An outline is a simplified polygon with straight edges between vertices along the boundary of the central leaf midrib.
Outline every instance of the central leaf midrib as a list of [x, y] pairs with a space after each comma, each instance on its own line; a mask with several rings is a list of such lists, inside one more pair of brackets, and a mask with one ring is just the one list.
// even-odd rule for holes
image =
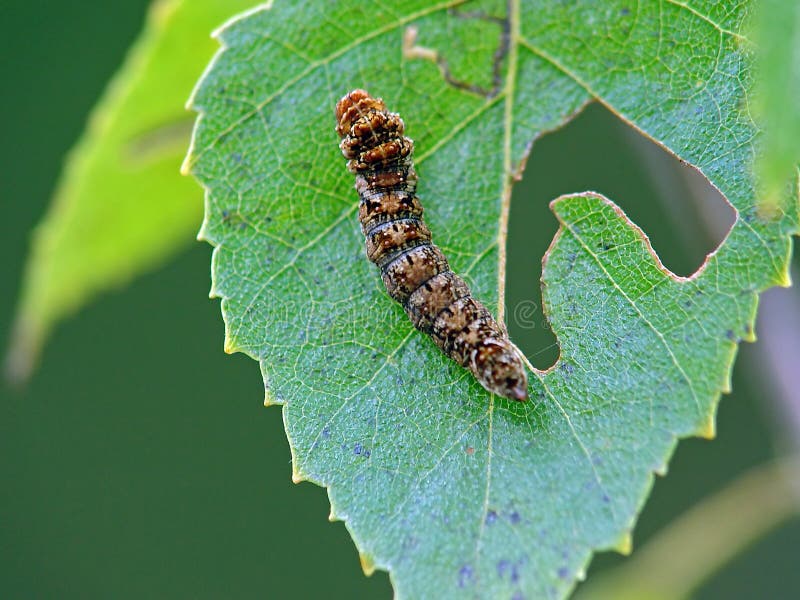
[[[510, 214], [510, 208], [512, 184], [512, 141], [514, 92], [518, 73], [518, 47], [520, 35], [520, 0], [508, 0], [509, 42], [508, 62], [505, 83], [502, 94], [504, 98], [503, 137], [503, 158], [501, 207], [497, 238], [498, 262], [497, 319], [500, 324], [504, 323], [508, 223]], [[480, 563], [480, 554], [489, 508], [492, 489], [493, 432], [495, 403], [495, 395], [489, 399], [488, 416], [486, 474], [486, 483], [474, 556], [476, 568]]]

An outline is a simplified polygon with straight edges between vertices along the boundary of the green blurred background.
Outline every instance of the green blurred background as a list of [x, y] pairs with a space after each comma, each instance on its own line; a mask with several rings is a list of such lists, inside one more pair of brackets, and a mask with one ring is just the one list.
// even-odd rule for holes
[[[365, 578], [344, 525], [329, 522], [326, 492], [308, 483], [292, 485], [290, 457], [278, 408], [265, 409], [258, 364], [242, 356], [223, 355], [223, 329], [217, 301], [208, 300], [210, 247], [189, 241], [180, 257], [121, 291], [108, 294], [59, 327], [46, 348], [40, 368], [25, 390], [13, 390], [0, 382], [0, 596], [7, 598], [112, 598], [391, 597], [385, 572]], [[83, 128], [88, 113], [143, 24], [147, 1], [62, 3], [5, 0], [0, 25], [0, 115], [4, 142], [0, 147], [1, 240], [0, 340], [8, 340], [31, 230], [44, 213], [65, 155]], [[603, 108], [591, 106], [569, 126], [538, 141], [512, 205], [508, 301], [510, 316], [521, 303], [540, 300], [541, 258], [557, 227], [546, 203], [562, 193], [594, 189], [614, 199], [648, 234], [666, 265], [680, 274], [692, 273], [715, 243], [691, 212], [692, 177], [685, 178], [677, 161], [631, 133]], [[683, 511], [747, 470], [790, 448], [756, 360], [758, 345], [744, 345], [734, 373], [734, 393], [722, 399], [716, 441], [687, 440], [679, 446], [667, 478], [658, 480], [634, 535], [637, 547]], [[796, 518], [761, 540], [703, 586], [699, 598], [791, 598], [800, 588], [800, 519]], [[512, 335], [540, 368], [550, 366], [558, 354], [540, 315], [520, 312], [510, 324]], [[612, 554], [597, 558], [589, 575], [625, 560]], [[717, 198], [719, 213], [726, 214], [724, 202]]]

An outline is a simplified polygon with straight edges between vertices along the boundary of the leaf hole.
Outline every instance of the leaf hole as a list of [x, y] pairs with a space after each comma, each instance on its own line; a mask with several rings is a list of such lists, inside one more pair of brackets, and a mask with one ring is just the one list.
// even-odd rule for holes
[[559, 355], [558, 344], [541, 309], [541, 291], [542, 259], [559, 225], [548, 206], [550, 201], [561, 195], [589, 191], [602, 193], [622, 208], [631, 220], [645, 232], [665, 267], [679, 276], [691, 276], [721, 243], [734, 223], [735, 211], [718, 190], [699, 172], [629, 126], [601, 105], [592, 103], [567, 125], [536, 140], [521, 181], [514, 187], [509, 225], [506, 289], [507, 324], [511, 337], [537, 368], [545, 369], [554, 364]]

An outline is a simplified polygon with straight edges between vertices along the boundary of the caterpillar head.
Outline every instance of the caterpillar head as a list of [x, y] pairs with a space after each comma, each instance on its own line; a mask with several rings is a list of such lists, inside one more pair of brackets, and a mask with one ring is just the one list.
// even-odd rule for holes
[[359, 118], [372, 112], [386, 112], [386, 107], [382, 99], [371, 97], [369, 93], [362, 89], [355, 89], [344, 96], [339, 100], [336, 106], [335, 113], [337, 124], [336, 130], [340, 137], [344, 137], [348, 135], [354, 122], [358, 120]]
[[488, 391], [512, 400], [523, 401], [528, 400], [528, 384], [525, 366], [516, 347], [509, 340], [495, 337], [483, 340], [472, 356], [472, 369], [479, 381]]

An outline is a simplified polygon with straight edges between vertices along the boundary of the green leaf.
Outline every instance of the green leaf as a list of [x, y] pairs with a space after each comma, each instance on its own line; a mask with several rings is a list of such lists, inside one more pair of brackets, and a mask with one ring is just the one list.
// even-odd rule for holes
[[797, 106], [800, 95], [800, 3], [777, 0], [759, 0], [754, 33], [759, 49], [759, 85], [754, 106], [760, 124], [764, 130], [763, 150], [757, 160], [758, 172], [761, 178], [759, 190], [763, 210], [768, 213], [778, 208], [785, 197], [785, 188], [788, 182], [797, 177], [797, 170], [800, 163], [800, 111]]
[[208, 33], [232, 14], [252, 4], [242, 0], [163, 0], [152, 5], [144, 30], [94, 110], [82, 137], [70, 153], [47, 214], [37, 228], [28, 262], [7, 367], [13, 379], [27, 379], [45, 339], [56, 322], [85, 303], [96, 293], [124, 284], [136, 275], [162, 262], [192, 240], [200, 220], [201, 204], [196, 186], [179, 175], [179, 168], [191, 130], [192, 116], [184, 110], [185, 100], [216, 46]]
[[[282, 404], [296, 481], [309, 480], [328, 487], [333, 517], [346, 521], [367, 570], [388, 569], [399, 597], [564, 597], [583, 574], [594, 550], [629, 550], [632, 527], [657, 472], [663, 473], [679, 437], [713, 434], [716, 403], [726, 389], [738, 340], [751, 338], [758, 291], [775, 284], [788, 285], [787, 260], [798, 221], [797, 206], [779, 219], [761, 220], [756, 210], [751, 169], [756, 131], [746, 107], [751, 81], [751, 44], [738, 33], [748, 5], [692, 2], [522, 3], [474, 2], [463, 12], [447, 10], [455, 4], [418, 1], [371, 3], [280, 2], [230, 23], [219, 35], [223, 47], [193, 95], [193, 105], [200, 113], [188, 162], [208, 193], [202, 236], [214, 244], [212, 294], [221, 297], [228, 351], [243, 351], [261, 362], [269, 403]], [[551, 205], [562, 225], [545, 261], [543, 301], [562, 350], [558, 364], [546, 372], [532, 370], [532, 402], [521, 404], [488, 395], [468, 373], [444, 357], [385, 293], [375, 268], [364, 259], [352, 179], [338, 150], [332, 110], [339, 97], [354, 87], [364, 87], [402, 115], [415, 142], [419, 191], [434, 238], [473, 289], [503, 319], [505, 247], [511, 180], [520, 173], [533, 139], [560, 125], [590, 100], [600, 101], [632, 125], [701, 170], [737, 208], [737, 221], [722, 245], [690, 279], [676, 277], [661, 265], [644, 236], [611, 201], [592, 193], [560, 198]], [[463, 88], [491, 90], [494, 56], [501, 56], [498, 94], [490, 97]]]

